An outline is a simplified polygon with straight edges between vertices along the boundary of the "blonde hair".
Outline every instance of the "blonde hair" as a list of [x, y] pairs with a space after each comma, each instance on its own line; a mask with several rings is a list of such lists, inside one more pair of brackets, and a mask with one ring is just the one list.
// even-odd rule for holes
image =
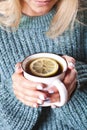
[[[71, 23], [74, 23], [75, 19], [78, 9], [78, 0], [58, 0], [57, 6], [57, 10], [55, 15], [52, 21], [49, 29], [47, 33], [47, 35], [52, 36], [50, 37], [55, 37], [61, 35], [68, 27]], [[20, 0], [2, 0], [0, 3], [0, 24], [5, 26], [8, 27], [17, 27], [19, 25], [21, 16], [21, 4]]]
[[47, 33], [49, 36], [54, 37], [61, 35], [68, 27], [71, 23], [71, 26], [72, 28], [77, 14], [78, 8], [78, 4], [79, 6], [78, 1], [79, 0], [60, 0], [60, 1], [57, 6], [57, 12], [54, 17], [51, 23], [51, 25], [49, 31]]
[[20, 22], [21, 14], [21, 8], [20, 1], [18, 0], [2, 0], [0, 3], [0, 25], [2, 25], [8, 27], [17, 27]]

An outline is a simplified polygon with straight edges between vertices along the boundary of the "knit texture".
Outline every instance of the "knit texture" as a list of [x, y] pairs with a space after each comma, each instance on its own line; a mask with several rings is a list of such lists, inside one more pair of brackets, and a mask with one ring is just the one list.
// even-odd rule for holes
[[[53, 39], [48, 38], [46, 35], [46, 31], [48, 30], [50, 22], [53, 17], [55, 13], [55, 9], [54, 9], [44, 16], [36, 17], [29, 17], [25, 15], [22, 15], [21, 22], [17, 30], [12, 32], [13, 31], [8, 31], [1, 29], [0, 30], [0, 71], [1, 75], [0, 94], [0, 130], [87, 130], [87, 27], [80, 24], [76, 22], [75, 25], [74, 29], [72, 30], [68, 28], [62, 35], [57, 38]], [[53, 109], [49, 107], [46, 107], [32, 108], [21, 103], [15, 96], [13, 92], [12, 86], [12, 82], [11, 77], [14, 72], [15, 65], [16, 63], [21, 61], [26, 57], [32, 54], [38, 53], [41, 52], [46, 52], [58, 54], [63, 54], [72, 56], [77, 59], [76, 68], [78, 72], [78, 79], [80, 83], [80, 88], [79, 86], [73, 96], [67, 104], [62, 107]], [[87, 12], [85, 11], [84, 11], [80, 14], [78, 14], [78, 19], [79, 17], [82, 21], [86, 21], [87, 17]]]

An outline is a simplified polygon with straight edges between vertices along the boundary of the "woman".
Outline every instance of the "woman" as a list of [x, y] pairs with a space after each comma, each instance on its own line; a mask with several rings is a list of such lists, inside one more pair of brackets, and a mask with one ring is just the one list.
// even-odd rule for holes
[[[87, 83], [87, 50], [86, 52], [87, 44], [87, 28], [75, 21], [73, 31], [71, 28], [74, 22], [77, 13], [79, 2], [78, 4], [78, 0], [8, 0], [0, 2], [0, 26], [1, 24], [0, 33], [0, 71], [1, 75], [0, 98], [0, 130], [63, 130], [86, 130], [87, 128], [87, 87], [86, 89]], [[46, 86], [41, 83], [37, 83], [26, 80], [23, 75], [21, 67], [21, 61], [27, 56], [36, 53], [40, 52], [49, 52], [58, 54], [62, 54], [69, 64], [67, 72], [65, 77], [63, 81], [68, 91], [69, 99], [65, 105], [59, 108], [51, 108], [57, 106], [47, 107], [41, 107], [38, 105], [43, 103], [46, 96], [47, 96], [45, 92], [38, 90]], [[81, 20], [85, 21], [87, 14], [86, 16], [86, 11], [78, 16]], [[76, 82], [77, 74], [76, 70], [77, 68], [78, 73], [78, 77], [79, 83], [75, 92], [73, 93], [76, 87]], [[76, 68], [75, 70], [74, 66], [76, 58]], [[57, 92], [57, 98], [59, 95]], [[13, 69], [15, 65], [15, 70]], [[41, 88], [36, 87], [38, 86]]]

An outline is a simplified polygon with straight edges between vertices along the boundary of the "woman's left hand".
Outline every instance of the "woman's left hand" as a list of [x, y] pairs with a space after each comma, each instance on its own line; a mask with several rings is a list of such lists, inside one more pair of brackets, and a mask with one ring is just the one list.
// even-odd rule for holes
[[[68, 100], [69, 100], [72, 93], [75, 89], [76, 87], [77, 76], [77, 72], [75, 68], [75, 59], [69, 56], [65, 55], [62, 57], [65, 58], [68, 64], [68, 69], [64, 78], [63, 82], [66, 87], [66, 88], [68, 92]], [[55, 102], [59, 100], [59, 94], [57, 89], [53, 88], [52, 90], [54, 91], [54, 94], [51, 94], [51, 98], [50, 96], [52, 102]], [[53, 105], [50, 107], [54, 108], [57, 106]]]

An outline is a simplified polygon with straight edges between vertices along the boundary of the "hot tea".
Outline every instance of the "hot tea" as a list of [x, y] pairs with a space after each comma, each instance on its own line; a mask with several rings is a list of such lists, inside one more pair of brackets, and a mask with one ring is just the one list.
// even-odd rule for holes
[[[28, 62], [27, 63], [25, 69], [25, 71], [29, 74], [34, 75], [32, 76], [45, 77], [51, 77], [56, 76], [62, 73], [63, 71], [63, 66], [61, 65], [62, 64], [57, 61], [51, 58], [43, 57], [40, 58], [36, 58], [32, 60], [31, 60]], [[33, 73], [35, 72], [32, 70], [36, 69], [38, 70], [34, 70], [38, 72], [37, 73]], [[47, 74], [47, 72], [48, 70], [49, 71], [48, 73], [50, 74]], [[44, 62], [42, 66], [42, 64], [43, 60]], [[52, 62], [52, 63], [49, 62], [53, 61]], [[31, 64], [32, 66], [32, 67], [31, 69]], [[52, 71], [54, 72], [49, 72], [51, 71]], [[54, 69], [56, 70], [51, 70]], [[33, 63], [33, 66], [32, 64]], [[53, 68], [54, 67], [56, 68]]]

